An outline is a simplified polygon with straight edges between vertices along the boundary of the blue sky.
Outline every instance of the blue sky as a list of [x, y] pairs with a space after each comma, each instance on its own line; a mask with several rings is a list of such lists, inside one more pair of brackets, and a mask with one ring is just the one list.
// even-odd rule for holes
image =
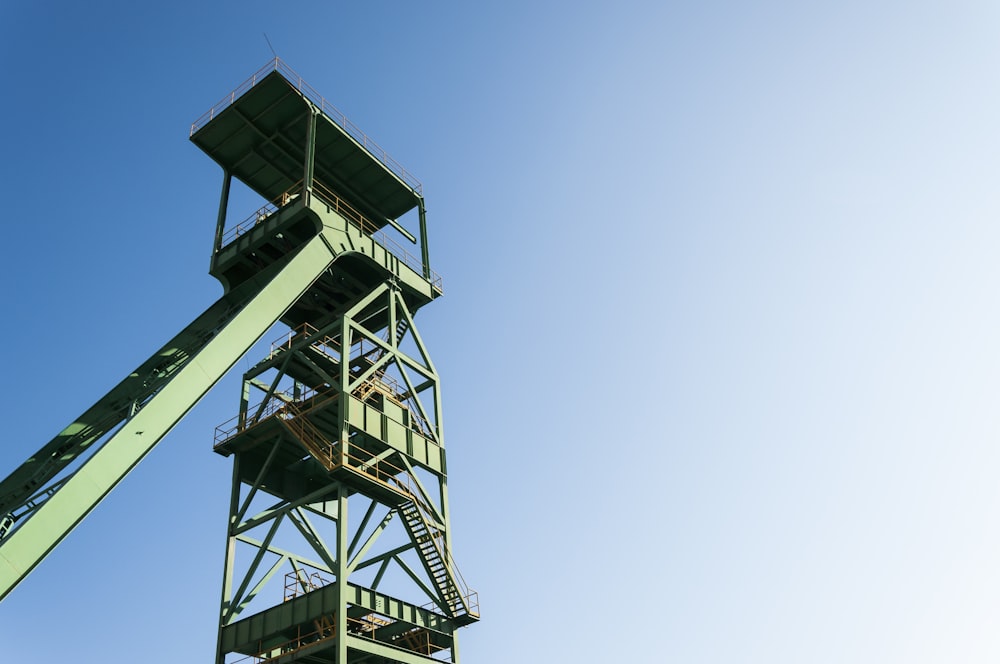
[[[0, 264], [0, 346], [5, 349], [0, 475], [10, 471], [220, 295], [221, 287], [206, 274], [221, 173], [186, 137], [190, 123], [271, 57], [263, 32], [283, 59], [424, 182], [434, 262], [447, 294], [417, 318], [444, 382], [455, 553], [466, 577], [480, 592], [484, 621], [462, 632], [463, 661], [868, 662], [996, 661], [1000, 655], [998, 377], [997, 260], [1000, 9], [988, 2], [545, 3], [320, 3], [64, 3], [61, 7], [9, 1], [0, 11], [4, 205], [7, 256]], [[236, 413], [238, 369], [0, 606], [0, 636], [6, 658], [39, 661], [207, 661], [214, 649], [229, 472], [227, 461], [211, 453], [212, 429]]]

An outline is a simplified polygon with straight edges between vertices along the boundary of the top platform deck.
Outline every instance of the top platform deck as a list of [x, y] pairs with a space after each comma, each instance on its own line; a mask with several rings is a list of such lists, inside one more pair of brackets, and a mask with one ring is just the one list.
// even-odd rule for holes
[[256, 73], [192, 124], [190, 139], [220, 165], [268, 201], [274, 201], [301, 182], [304, 174], [310, 111], [315, 108], [321, 111], [317, 119], [315, 141], [314, 178], [342, 195], [363, 215], [380, 226], [398, 218], [418, 205], [422, 197], [422, 187], [419, 181], [318, 94], [277, 57]]

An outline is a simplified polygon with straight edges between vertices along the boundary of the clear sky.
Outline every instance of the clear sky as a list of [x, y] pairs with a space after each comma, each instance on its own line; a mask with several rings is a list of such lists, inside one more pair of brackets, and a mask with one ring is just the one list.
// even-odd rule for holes
[[[206, 273], [222, 173], [187, 138], [190, 123], [271, 57], [263, 32], [282, 58], [425, 183], [433, 267], [444, 276], [446, 295], [417, 318], [444, 382], [455, 553], [466, 578], [481, 594], [483, 622], [462, 632], [463, 662], [885, 663], [1000, 661], [1000, 318], [997, 314], [1000, 149], [1000, 10], [995, 2], [519, 2], [489, 3], [315, 2], [30, 3], [7, 0], [0, 9], [0, 113], [5, 252], [0, 268], [2, 373], [0, 475], [8, 473], [218, 297], [222, 288]], [[115, 492], [0, 607], [2, 661], [209, 662], [214, 653], [230, 463], [211, 452], [213, 427], [236, 413], [238, 370], [194, 410]]]

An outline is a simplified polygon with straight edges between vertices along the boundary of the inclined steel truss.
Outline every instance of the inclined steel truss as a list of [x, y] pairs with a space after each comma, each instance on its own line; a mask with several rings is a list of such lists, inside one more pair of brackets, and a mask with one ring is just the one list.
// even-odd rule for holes
[[0, 483], [0, 516], [3, 532], [0, 541], [0, 598], [6, 596], [124, 477], [279, 318], [294, 300], [301, 296], [335, 259], [328, 242], [319, 234], [286, 263], [276, 265], [228, 293]]

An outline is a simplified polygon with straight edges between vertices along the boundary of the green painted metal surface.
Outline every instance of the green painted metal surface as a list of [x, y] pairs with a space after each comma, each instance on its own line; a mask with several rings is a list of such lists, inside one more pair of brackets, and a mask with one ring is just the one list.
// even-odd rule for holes
[[[357, 210], [381, 227], [419, 205], [422, 187], [417, 180], [278, 59], [258, 72], [192, 125], [191, 140], [223, 167], [260, 194], [264, 200], [273, 201], [310, 173], [350, 199]], [[319, 110], [314, 135], [308, 137], [313, 110]], [[315, 155], [314, 161], [307, 160], [311, 153]]]
[[[374, 260], [379, 270], [376, 282], [392, 275], [405, 290], [409, 305], [417, 309], [443, 293], [442, 279], [431, 271], [431, 278], [425, 277], [420, 260], [384, 234], [378, 232], [372, 233], [370, 224], [364, 228], [337, 199], [329, 202], [320, 196], [314, 196], [307, 201], [301, 197], [269, 214], [254, 219], [236, 234], [227, 237], [213, 259], [212, 274], [230, 286], [238, 285], [243, 279], [255, 274], [261, 260], [276, 260], [287, 253], [289, 246], [297, 247], [324, 228], [333, 228], [343, 232], [336, 239], [338, 253], [355, 253], [365, 263]], [[369, 277], [356, 275], [354, 279], [363, 279], [363, 290], [370, 288], [372, 282]], [[369, 270], [367, 265], [357, 266]]]
[[[190, 138], [224, 169], [210, 271], [225, 287], [225, 295], [0, 483], [0, 599], [8, 593], [92, 510], [277, 320], [290, 327], [286, 337], [244, 375], [238, 415], [216, 431], [215, 451], [234, 459], [216, 664], [237, 653], [260, 661], [304, 659], [316, 662], [458, 662], [457, 629], [479, 619], [478, 599], [461, 578], [451, 552], [447, 481], [439, 377], [413, 319], [416, 311], [442, 294], [442, 282], [429, 265], [425, 211], [420, 183], [277, 59], [194, 123]], [[269, 202], [249, 218], [227, 229], [231, 177], [239, 179]], [[419, 212], [419, 247], [411, 252], [398, 243], [417, 240], [395, 220], [416, 207]], [[283, 601], [275, 602], [274, 586], [285, 580]]]
[[[251, 187], [276, 201], [254, 218], [222, 235], [213, 260], [213, 273], [227, 284], [239, 284], [262, 257], [278, 257], [284, 248], [307, 240], [314, 227], [339, 230], [329, 236], [339, 257], [331, 269], [334, 288], [313, 287], [313, 295], [322, 294], [323, 307], [293, 306], [282, 320], [292, 329], [244, 376], [239, 413], [216, 431], [216, 451], [233, 459], [234, 467], [216, 664], [233, 657], [298, 659], [341, 664], [354, 661], [393, 662], [458, 661], [457, 628], [479, 620], [478, 598], [460, 576], [451, 553], [447, 482], [439, 378], [414, 321], [415, 312], [442, 294], [441, 281], [429, 266], [423, 199], [394, 186], [382, 167], [369, 171], [373, 156], [342, 152], [347, 144], [324, 137], [337, 126], [324, 115], [310, 115], [312, 99], [300, 99], [269, 71], [195, 130], [193, 139], [226, 168], [252, 180]], [[381, 234], [384, 219], [413, 203], [419, 207], [421, 246], [414, 256]], [[285, 577], [284, 598], [276, 603], [273, 588]], [[403, 193], [401, 208], [390, 211], [392, 195]], [[251, 175], [238, 172], [242, 162], [253, 163]], [[346, 170], [333, 174], [328, 165], [337, 162]]]
[[[446, 465], [440, 414], [439, 381], [400, 286], [392, 280], [375, 284], [321, 328], [305, 325], [273, 345], [269, 355], [245, 374], [239, 415], [217, 431], [217, 452], [234, 458], [234, 477], [218, 662], [230, 653], [263, 658], [307, 651], [319, 661], [354, 661], [350, 653], [341, 654], [359, 629], [381, 658], [391, 651], [400, 663], [417, 654], [447, 653], [447, 661], [457, 661], [456, 628], [479, 620], [477, 596], [463, 582], [450, 552]], [[256, 601], [267, 585], [250, 582], [264, 574], [273, 585], [279, 568], [292, 575], [312, 569], [310, 577], [327, 575], [279, 605]], [[325, 539], [309, 534], [296, 550], [275, 546], [276, 536], [288, 522], [298, 523], [301, 509], [322, 517], [315, 528], [331, 535]], [[368, 592], [386, 598], [378, 610], [351, 599], [352, 574], [378, 568]], [[386, 568], [401, 570], [418, 599], [404, 600], [378, 588]], [[391, 612], [392, 602], [425, 607], [419, 623]], [[354, 496], [371, 501], [363, 518], [349, 519], [346, 498]], [[406, 544], [381, 551], [376, 544], [394, 527]], [[451, 627], [433, 638], [426, 633], [425, 616]], [[233, 553], [241, 544], [253, 561], [237, 570]], [[266, 493], [273, 501], [257, 514], [252, 507], [254, 497]], [[283, 608], [287, 603], [306, 607], [311, 596], [320, 604], [310, 612]], [[381, 621], [367, 633], [358, 612], [366, 608], [365, 620]], [[384, 514], [374, 531], [367, 526], [376, 513]], [[279, 555], [276, 565], [265, 572], [264, 560]], [[344, 606], [333, 601], [342, 588]], [[321, 509], [335, 498], [337, 509]]]
[[[134, 373], [6, 480], [8, 505], [22, 500], [26, 492], [18, 489], [29, 477], [32, 484], [44, 484], [55, 471], [62, 469], [63, 461], [44, 463], [66, 445], [74, 445], [73, 452], [90, 445], [93, 436], [79, 436], [77, 432], [120, 426], [85, 463], [36, 509], [30, 513], [24, 523], [0, 541], [0, 597], [6, 596], [125, 476], [303, 293], [331, 263], [335, 256], [325, 238], [320, 235], [270, 278], [234, 313], [228, 316], [229, 306], [212, 306], [197, 322], [196, 329], [214, 328], [214, 333], [193, 350], [180, 367], [161, 378], [164, 383], [134, 414], [114, 407], [122, 400], [136, 404], [148, 388]], [[173, 354], [160, 351], [142, 366], [147, 366]], [[181, 348], [189, 339], [186, 331], [174, 339]], [[90, 427], [90, 421], [107, 422], [103, 427]], [[247, 290], [259, 286], [248, 282]]]

